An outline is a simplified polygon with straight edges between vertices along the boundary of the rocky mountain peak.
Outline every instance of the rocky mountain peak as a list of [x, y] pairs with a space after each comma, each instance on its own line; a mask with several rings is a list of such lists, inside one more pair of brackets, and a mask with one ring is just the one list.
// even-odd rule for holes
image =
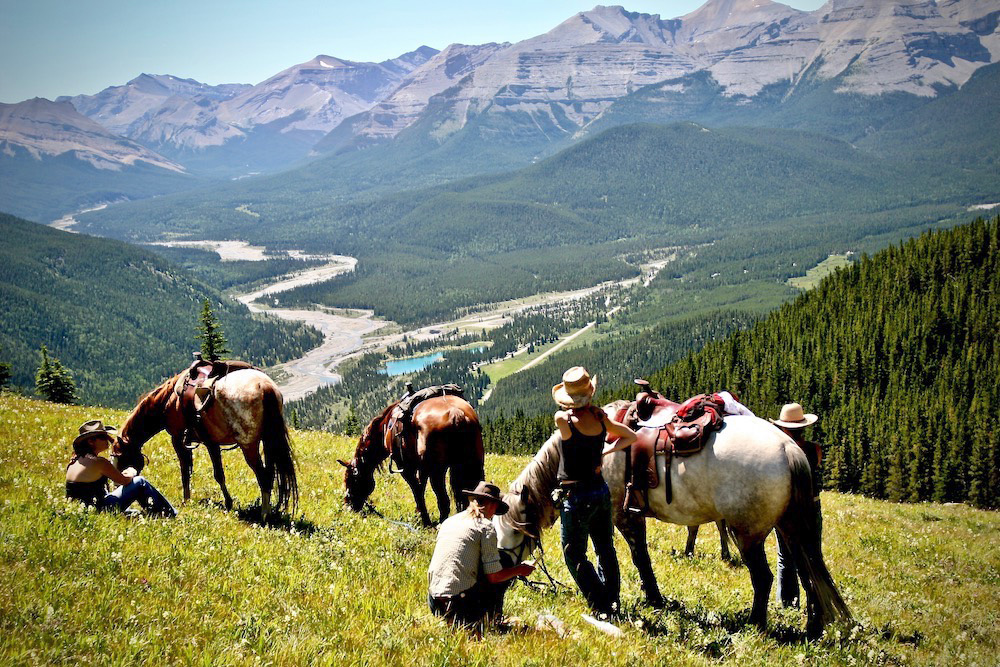
[[783, 4], [769, 0], [710, 0], [696, 10], [682, 17], [681, 20], [687, 29], [695, 33], [702, 33], [761, 23], [770, 23], [802, 15], [806, 13]]

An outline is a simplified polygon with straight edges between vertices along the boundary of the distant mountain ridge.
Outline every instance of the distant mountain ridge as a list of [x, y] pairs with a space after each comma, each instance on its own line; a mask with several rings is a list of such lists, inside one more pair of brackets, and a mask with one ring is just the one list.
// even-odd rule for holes
[[[167, 75], [144, 75], [95, 95], [68, 98], [90, 117], [202, 178], [234, 178], [304, 166], [287, 174], [294, 181], [314, 172], [340, 196], [377, 188], [384, 190], [431, 185], [469, 174], [513, 169], [554, 153], [586, 136], [617, 125], [639, 122], [666, 123], [687, 120], [710, 125], [765, 125], [819, 131], [855, 142], [902, 114], [962, 88], [978, 70], [1000, 62], [1000, 11], [995, 0], [831, 0], [815, 11], [801, 11], [770, 0], [710, 0], [697, 10], [672, 20], [606, 5], [573, 15], [546, 33], [513, 44], [451, 45], [440, 52], [426, 46], [382, 63], [361, 63], [324, 55], [286, 69], [260, 83], [212, 86]], [[381, 146], [392, 147], [356, 161], [344, 155]]]
[[[404, 77], [437, 53], [435, 49], [424, 46], [397, 58], [378, 63], [355, 62], [321, 54], [309, 61], [292, 66], [255, 85], [233, 84], [210, 86], [192, 80], [160, 75], [142, 75], [125, 85], [106, 89], [96, 95], [67, 98], [85, 114], [117, 132], [182, 161], [191, 155], [219, 149], [231, 144], [261, 142], [253, 135], [261, 133], [272, 135], [264, 150], [274, 150], [276, 140], [283, 158], [277, 161], [261, 155], [259, 161], [243, 150], [231, 170], [274, 169], [304, 156], [315, 143], [347, 117], [366, 110], [390, 93]], [[216, 163], [226, 163], [231, 154], [224, 151], [217, 156]]]

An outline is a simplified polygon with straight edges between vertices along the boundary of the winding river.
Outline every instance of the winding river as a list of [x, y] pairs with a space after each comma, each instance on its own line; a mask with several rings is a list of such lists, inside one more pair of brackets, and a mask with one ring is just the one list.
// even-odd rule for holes
[[[343, 311], [277, 308], [265, 307], [255, 301], [261, 297], [280, 293], [300, 286], [324, 281], [354, 270], [358, 259], [342, 255], [308, 255], [292, 251], [290, 255], [302, 258], [326, 260], [323, 265], [280, 276], [273, 282], [254, 291], [233, 296], [252, 312], [265, 313], [288, 320], [302, 322], [319, 330], [324, 336], [324, 342], [301, 357], [273, 367], [281, 378], [279, 385], [287, 402], [300, 399], [324, 385], [340, 382], [341, 377], [335, 370], [344, 360], [367, 351], [377, 350], [402, 341], [404, 336], [411, 341], [432, 339], [447, 331], [457, 328], [474, 329], [489, 329], [503, 325], [519, 312], [542, 305], [579, 299], [610, 285], [628, 286], [641, 282], [647, 284], [660, 268], [672, 260], [674, 256], [644, 264], [642, 276], [616, 282], [610, 282], [578, 290], [541, 294], [482, 307], [455, 320], [430, 325], [407, 331], [399, 331], [393, 322], [376, 319], [372, 311]], [[163, 241], [156, 245], [194, 247], [217, 252], [224, 261], [246, 260], [261, 261], [267, 258], [264, 248], [239, 241]], [[394, 333], [374, 335], [389, 324]]]

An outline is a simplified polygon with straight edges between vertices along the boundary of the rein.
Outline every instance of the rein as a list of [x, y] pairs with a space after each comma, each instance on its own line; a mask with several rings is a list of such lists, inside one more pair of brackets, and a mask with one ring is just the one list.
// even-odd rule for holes
[[[530, 588], [534, 590], [545, 590], [555, 593], [561, 588], [570, 589], [570, 587], [556, 579], [552, 576], [547, 567], [545, 560], [545, 551], [541, 539], [538, 539], [538, 545], [539, 555], [538, 564], [538, 568], [547, 578], [548, 582], [542, 581], [530, 580], [525, 576], [517, 577]], [[524, 552], [527, 546], [527, 539], [523, 539], [518, 549], [501, 548], [499, 550], [510, 555], [514, 562], [518, 564], [524, 562]]]
[[418, 529], [414, 526], [408, 523], [401, 521], [388, 518], [378, 510], [370, 501], [366, 501], [364, 508], [374, 514], [378, 517], [388, 522], [408, 529], [412, 531], [417, 531]]
[[[184, 445], [185, 449], [190, 451], [194, 451], [201, 447], [203, 443], [199, 441], [194, 441], [190, 444], [186, 443]], [[219, 445], [220, 451], [230, 451], [237, 448], [242, 446], [238, 443], [234, 443], [227, 445]]]

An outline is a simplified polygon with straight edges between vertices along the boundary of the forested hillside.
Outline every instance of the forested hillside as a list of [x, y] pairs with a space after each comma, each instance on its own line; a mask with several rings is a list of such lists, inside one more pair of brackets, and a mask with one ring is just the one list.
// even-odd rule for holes
[[[734, 390], [757, 415], [775, 417], [785, 402], [796, 401], [820, 417], [810, 436], [827, 444], [825, 469], [826, 487], [894, 500], [966, 501], [984, 507], [1000, 506], [1000, 436], [996, 405], [1000, 395], [1000, 345], [995, 334], [1000, 324], [1000, 221], [999, 217], [940, 232], [931, 232], [863, 259], [823, 280], [818, 288], [789, 303], [748, 329], [710, 344], [649, 377], [653, 386], [675, 400], [706, 391]], [[533, 417], [492, 419], [485, 433], [494, 451], [512, 451], [523, 440], [529, 450], [538, 443], [525, 437], [551, 431], [551, 416], [546, 413]], [[635, 387], [627, 385], [598, 397], [604, 400], [634, 396]], [[600, 375], [604, 369], [594, 364], [591, 370]]]
[[[456, 308], [550, 290], [578, 287], [635, 273], [620, 260], [626, 253], [687, 243], [714, 244], [682, 269], [720, 272], [720, 261], [739, 260], [728, 280], [771, 280], [794, 273], [793, 262], [818, 262], [832, 250], [914, 225], [925, 226], [996, 194], [996, 184], [952, 169], [913, 169], [905, 163], [877, 159], [841, 141], [791, 130], [733, 128], [711, 129], [684, 123], [669, 126], [637, 125], [614, 128], [534, 166], [501, 176], [479, 177], [436, 188], [408, 192], [368, 201], [326, 206], [324, 190], [302, 195], [290, 212], [284, 199], [261, 207], [254, 199], [189, 220], [155, 215], [138, 225], [123, 212], [90, 220], [83, 229], [119, 236], [149, 238], [166, 233], [206, 234], [218, 238], [236, 237], [274, 247], [293, 247], [350, 254], [360, 258], [357, 272], [282, 295], [282, 303], [374, 308], [378, 314], [402, 323], [433, 320]], [[259, 216], [248, 226], [248, 210]]]
[[42, 345], [72, 371], [83, 403], [125, 407], [163, 378], [179, 371], [191, 361], [191, 351], [198, 348], [195, 328], [203, 299], [208, 298], [221, 322], [234, 358], [243, 358], [264, 366], [293, 357], [320, 343], [321, 337], [315, 330], [272, 318], [252, 317], [244, 307], [151, 252], [116, 241], [63, 232], [0, 213], [0, 311], [4, 314], [0, 333], [0, 360], [12, 363], [12, 385], [31, 391]]
[[885, 250], [840, 271], [754, 327], [714, 344], [653, 376], [651, 381], [669, 396], [684, 397], [702, 391], [726, 388], [736, 391], [757, 414], [774, 416], [784, 402], [796, 400], [821, 417], [812, 436], [831, 445], [825, 458], [828, 487], [896, 500], [968, 501], [983, 506], [1000, 505], [1000, 423], [996, 409], [1000, 391], [1000, 347], [996, 334], [1000, 320], [1000, 221], [999, 217], [943, 232], [930, 233]]

